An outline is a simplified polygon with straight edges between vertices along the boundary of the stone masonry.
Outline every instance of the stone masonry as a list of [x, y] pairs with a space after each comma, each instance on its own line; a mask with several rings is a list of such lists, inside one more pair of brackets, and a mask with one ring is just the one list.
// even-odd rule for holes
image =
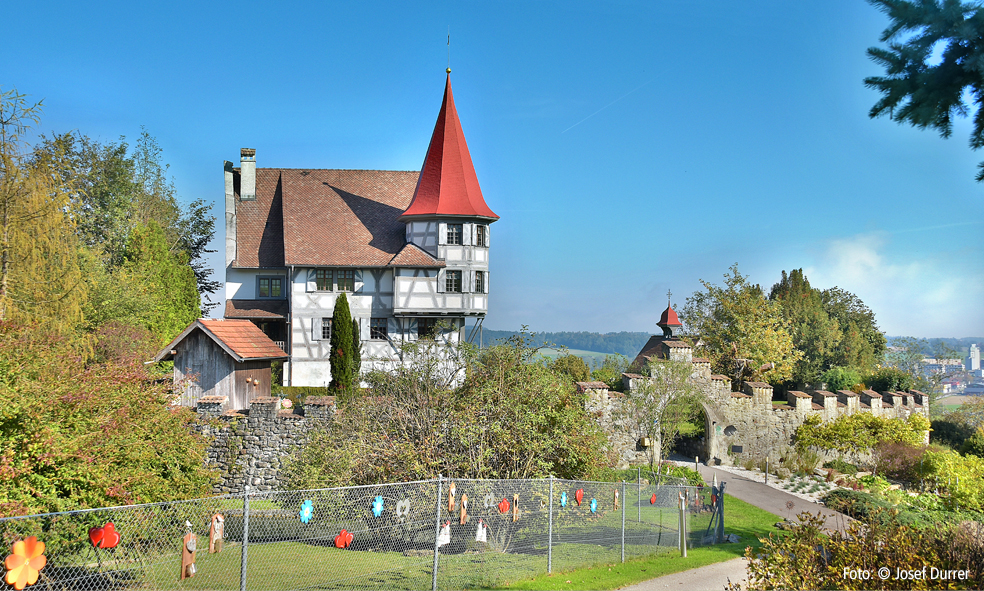
[[333, 420], [337, 409], [334, 396], [306, 397], [300, 414], [294, 409], [280, 410], [281, 398], [259, 397], [252, 400], [247, 411], [222, 411], [226, 396], [208, 396], [198, 400], [197, 412], [202, 420], [199, 428], [202, 434], [211, 440], [207, 453], [206, 466], [219, 472], [219, 481], [212, 487], [215, 494], [241, 493], [246, 484], [259, 491], [276, 490], [281, 488], [280, 470], [284, 459], [298, 446], [306, 442], [308, 433], [313, 428], [325, 426]]
[[[794, 432], [811, 415], [819, 415], [824, 423], [843, 415], [867, 412], [880, 417], [905, 419], [916, 412], [929, 419], [929, 397], [919, 391], [878, 393], [868, 390], [859, 394], [851, 391], [830, 392], [821, 390], [809, 393], [789, 391], [786, 403], [773, 405], [773, 389], [769, 384], [760, 382], [744, 382], [740, 392], [733, 392], [730, 380], [724, 376], [711, 374], [709, 360], [692, 357], [690, 346], [674, 346], [673, 355], [693, 364], [692, 380], [700, 384], [705, 394], [705, 439], [700, 459], [709, 464], [738, 465], [748, 459], [759, 460], [767, 457], [774, 463], [792, 446]], [[579, 382], [578, 389], [585, 394], [585, 408], [601, 425], [618, 457], [619, 467], [646, 463], [645, 442], [614, 418], [625, 394], [610, 391], [606, 384], [598, 382]], [[631, 393], [647, 379], [638, 373], [624, 373], [622, 389]], [[925, 435], [928, 444], [928, 431]]]

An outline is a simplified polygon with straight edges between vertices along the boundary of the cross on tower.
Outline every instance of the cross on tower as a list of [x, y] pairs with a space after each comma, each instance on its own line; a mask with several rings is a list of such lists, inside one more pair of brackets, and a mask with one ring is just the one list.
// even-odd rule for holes
[[668, 308], [671, 305], [670, 300], [672, 293], [669, 289], [667, 293], [668, 303]]

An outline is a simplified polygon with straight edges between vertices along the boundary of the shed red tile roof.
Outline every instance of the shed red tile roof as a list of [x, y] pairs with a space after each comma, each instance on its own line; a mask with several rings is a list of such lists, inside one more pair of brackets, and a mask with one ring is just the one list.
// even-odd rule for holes
[[226, 320], [200, 319], [199, 322], [216, 338], [227, 345], [233, 352], [244, 360], [261, 359], [286, 358], [286, 353], [254, 324], [248, 320]]
[[287, 315], [287, 300], [227, 300], [225, 310], [224, 317], [228, 319], [286, 319]]
[[201, 330], [237, 361], [288, 359], [286, 353], [281, 349], [251, 321], [232, 319], [226, 320], [198, 319], [191, 324], [177, 337], [155, 356], [154, 361], [174, 359], [173, 352], [188, 335], [197, 330]]
[[401, 218], [444, 216], [456, 216], [479, 217], [493, 221], [499, 218], [488, 206], [484, 200], [454, 103], [449, 73], [446, 82], [444, 97], [412, 200]]

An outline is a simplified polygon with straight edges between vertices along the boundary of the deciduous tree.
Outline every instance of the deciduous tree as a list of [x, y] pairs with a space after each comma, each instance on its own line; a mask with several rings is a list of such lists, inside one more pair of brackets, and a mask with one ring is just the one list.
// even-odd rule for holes
[[747, 276], [741, 275], [735, 263], [725, 275], [723, 288], [701, 279], [704, 290], [696, 292], [688, 298], [681, 317], [688, 335], [698, 343], [697, 351], [710, 359], [716, 372], [730, 376], [734, 388], [741, 388], [741, 381], [755, 378], [778, 384], [793, 377], [793, 368], [802, 355], [795, 347], [778, 302], [767, 299], [759, 285], [749, 283]]

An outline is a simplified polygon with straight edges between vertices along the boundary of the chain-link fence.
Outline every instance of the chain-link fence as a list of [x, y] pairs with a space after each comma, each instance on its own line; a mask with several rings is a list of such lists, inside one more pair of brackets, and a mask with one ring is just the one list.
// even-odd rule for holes
[[[263, 590], [312, 589], [454, 589], [490, 587], [544, 573], [664, 552], [678, 551], [682, 528], [689, 547], [716, 542], [723, 533], [721, 494], [711, 487], [657, 486], [644, 483], [608, 483], [562, 480], [441, 480], [302, 491], [275, 491], [186, 501], [0, 519], [4, 545], [26, 558], [7, 562], [7, 581], [28, 584], [36, 576], [34, 588], [68, 590], [124, 589]], [[47, 564], [31, 573], [39, 564], [31, 536], [43, 543]], [[686, 506], [682, 522], [679, 505]]]

